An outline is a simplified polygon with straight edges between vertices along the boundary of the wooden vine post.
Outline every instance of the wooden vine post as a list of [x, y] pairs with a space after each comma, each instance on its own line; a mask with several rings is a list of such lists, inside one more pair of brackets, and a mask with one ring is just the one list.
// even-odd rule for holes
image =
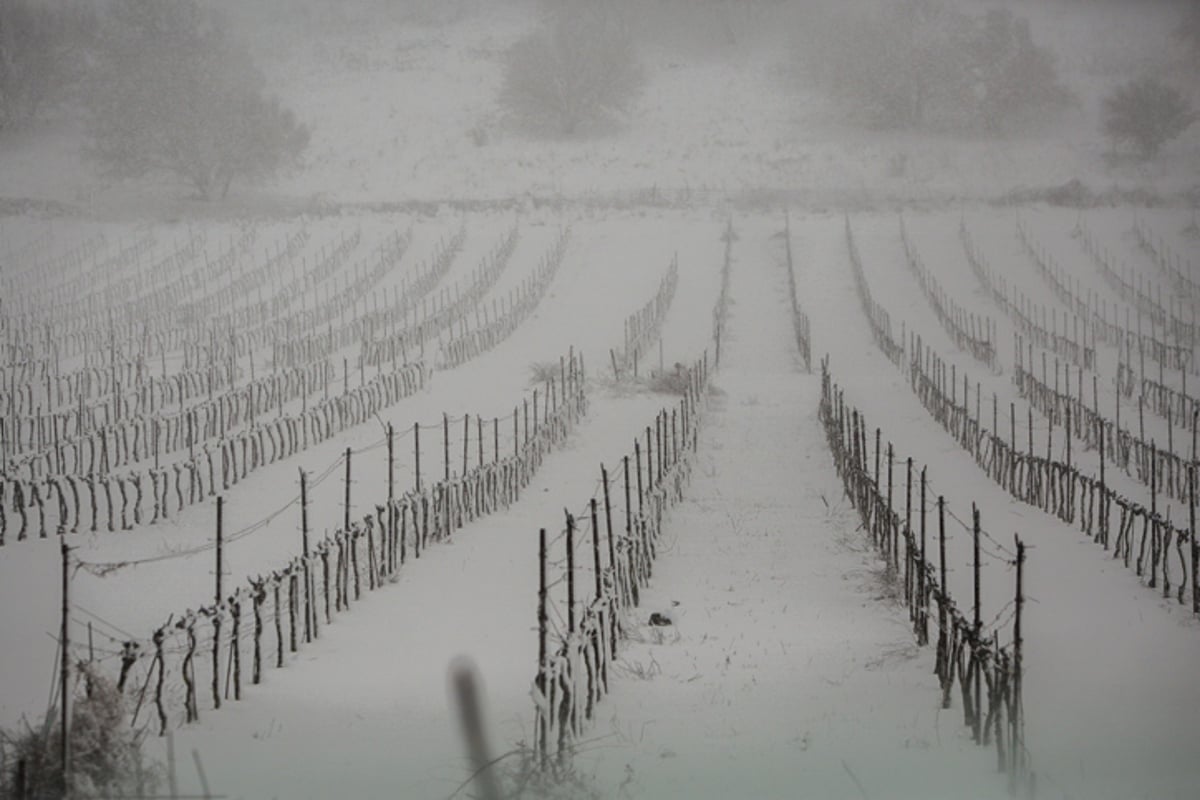
[[387, 477], [388, 487], [388, 496], [387, 537], [388, 545], [386, 550], [388, 567], [389, 572], [394, 572], [396, 568], [395, 557], [395, 533], [394, 480], [394, 432], [393, 425], [389, 421], [387, 429], [388, 469]]
[[[539, 529], [539, 582], [538, 605], [538, 641], [539, 645], [538, 658], [537, 687], [544, 700], [547, 692], [547, 646], [548, 624], [547, 602], [548, 596], [547, 573], [547, 548], [546, 529]], [[537, 735], [539, 756], [544, 765], [548, 754], [549, 714], [553, 712], [548, 708], [538, 715], [538, 726]]]
[[[617, 593], [617, 567], [613, 534], [609, 480], [607, 470], [602, 463], [601, 468], [604, 496], [608, 558], [609, 567], [611, 571], [611, 579], [614, 593]], [[611, 627], [610, 644], [610, 654], [611, 658], [616, 658], [616, 630], [615, 625]], [[628, 475], [628, 456], [624, 456], [624, 461], [626, 476]], [[628, 494], [628, 483], [626, 479], [626, 489]]]
[[[927, 583], [928, 577], [926, 568], [927, 560], [927, 538], [926, 467], [922, 466], [920, 484], [920, 530], [919, 565], [917, 578], [920, 626], [918, 636], [919, 644], [924, 645], [928, 643], [928, 590]], [[908, 457], [908, 465], [911, 479], [912, 458]]]
[[1025, 546], [1018, 535], [1014, 535], [1017, 554], [1016, 559], [1016, 591], [1013, 636], [1013, 673], [1012, 677], [1013, 693], [1010, 715], [1010, 720], [1012, 737], [1010, 747], [1010, 790], [1015, 790], [1017, 777], [1022, 773], [1024, 764], [1023, 742], [1021, 733], [1022, 719], [1022, 657], [1023, 653], [1022, 624], [1023, 607], [1025, 600], [1023, 592], [1023, 575], [1025, 559]]
[[1108, 529], [1108, 516], [1105, 471], [1105, 446], [1104, 421], [1097, 415], [1099, 455], [1099, 498], [1100, 514], [1098, 536], [1102, 542], [1106, 551], [1109, 543]]
[[70, 593], [69, 557], [70, 550], [64, 536], [60, 541], [61, 561], [61, 604], [60, 683], [59, 687], [60, 699], [60, 759], [63, 788], [68, 792], [71, 785], [71, 754], [69, 734], [70, 708], [70, 685], [71, 667], [69, 625]]
[[[900, 570], [900, 538], [892, 521], [892, 485], [894, 477], [893, 473], [895, 466], [895, 453], [889, 440], [888, 447], [888, 533], [889, 541], [884, 543], [883, 557], [892, 568], [893, 573]], [[910, 504], [912, 496], [910, 493]]]
[[345, 462], [344, 493], [344, 512], [343, 529], [348, 536], [350, 532], [351, 506], [351, 469], [352, 449], [347, 447], [344, 454]]
[[1197, 540], [1196, 515], [1196, 461], [1188, 466], [1189, 504], [1189, 527], [1191, 543], [1192, 583], [1192, 609], [1194, 614], [1200, 614], [1200, 583], [1197, 582], [1198, 570], [1200, 570], [1200, 544]]
[[463, 440], [462, 445], [463, 449], [462, 456], [462, 474], [465, 478], [468, 470], [470, 423], [469, 414], [464, 414], [463, 419]]
[[567, 617], [568, 636], [572, 637], [576, 630], [575, 613], [575, 572], [574, 549], [575, 519], [568, 511], [566, 517], [567, 579], [568, 600]]
[[948, 686], [948, 676], [953, 668], [949, 661], [949, 653], [950, 641], [946, 634], [947, 620], [948, 585], [947, 576], [945, 522], [945, 497], [939, 494], [937, 503], [939, 520], [939, 555], [940, 589], [938, 604], [939, 622], [938, 662], [940, 666], [939, 678], [943, 681], [943, 695], [942, 708], [950, 708], [950, 694]]
[[421, 490], [421, 469], [419, 436], [420, 428], [419, 423], [414, 422], [413, 428], [414, 446], [415, 482], [415, 492], [419, 494]]
[[311, 585], [309, 575], [309, 533], [307, 491], [307, 476], [303, 469], [300, 469], [301, 526], [302, 538], [302, 550], [305, 568], [305, 591], [304, 638], [306, 643], [311, 642], [312, 638], [313, 607], [311, 600]]
[[216, 540], [215, 589], [213, 613], [215, 630], [212, 653], [213, 663], [212, 688], [215, 708], [220, 709], [219, 673], [220, 633], [220, 610], [223, 594], [223, 538], [223, 496], [218, 494], [216, 508]]
[[[981, 530], [979, 509], [976, 504], [972, 502], [973, 566], [973, 647], [978, 648], [982, 643], [980, 553], [980, 542]], [[981, 692], [982, 664], [977, 661], [973, 670], [974, 684], [974, 707], [972, 715], [972, 726], [975, 743], [980, 744], [982, 740], [981, 719]], [[973, 654], [972, 660], [976, 660]]]

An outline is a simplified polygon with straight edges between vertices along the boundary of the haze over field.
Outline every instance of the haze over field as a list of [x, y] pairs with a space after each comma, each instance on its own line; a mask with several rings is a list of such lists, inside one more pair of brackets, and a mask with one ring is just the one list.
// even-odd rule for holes
[[[0, 797], [316, 797], [1191, 798], [1200, 784], [1200, 557], [1193, 485], [1200, 414], [1200, 3], [1170, 0], [2, 0], [0, 29]], [[480, 736], [450, 672], [465, 663], [483, 704]]]

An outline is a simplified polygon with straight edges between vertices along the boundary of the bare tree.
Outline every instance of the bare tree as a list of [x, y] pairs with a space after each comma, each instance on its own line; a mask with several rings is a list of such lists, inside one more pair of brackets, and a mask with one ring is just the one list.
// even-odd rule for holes
[[1184, 132], [1195, 120], [1196, 116], [1179, 90], [1154, 77], [1147, 76], [1133, 80], [1116, 88], [1105, 98], [1102, 126], [1105, 134], [1114, 148], [1129, 147], [1142, 159], [1150, 159], [1157, 155], [1163, 145]]
[[114, 177], [136, 177], [163, 172], [184, 179], [205, 199], [225, 196], [233, 179], [254, 180], [267, 177], [298, 161], [309, 140], [309, 131], [277, 100], [265, 95], [265, 80], [246, 47], [235, 40], [224, 17], [199, 0], [116, 0], [101, 43], [89, 94], [88, 153]]
[[905, 0], [869, 7], [855, 3], [826, 14], [810, 13], [798, 39], [798, 57], [802, 76], [820, 88], [854, 121], [885, 128], [981, 130], [997, 132], [1018, 127], [1066, 102], [1069, 96], [1059, 83], [1052, 54], [1034, 43], [1028, 23], [1007, 10], [997, 10], [979, 18], [938, 0]]
[[637, 96], [643, 81], [643, 73], [631, 35], [621, 16], [602, 4], [572, 3], [565, 8], [550, 12], [540, 28], [516, 43], [507, 54], [501, 103], [526, 127], [570, 135], [589, 125], [627, 110]]

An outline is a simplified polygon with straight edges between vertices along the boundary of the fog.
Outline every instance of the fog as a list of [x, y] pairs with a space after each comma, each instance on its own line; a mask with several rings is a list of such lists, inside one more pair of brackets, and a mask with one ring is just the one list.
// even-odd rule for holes
[[[572, 3], [275, 2], [199, 4], [224, 18], [219, 35], [207, 31], [213, 20], [137, 25], [139, 3], [17, 3], [21, 6], [70, 9], [52, 22], [27, 26], [12, 12], [1, 167], [8, 197], [25, 197], [144, 211], [189, 195], [220, 195], [227, 182], [245, 184], [230, 200], [295, 203], [322, 197], [338, 202], [436, 201], [619, 193], [622, 189], [711, 190], [729, 196], [757, 191], [804, 192], [838, 203], [921, 197], [998, 197], [1015, 188], [1061, 185], [1077, 178], [1096, 192], [1115, 186], [1179, 195], [1194, 183], [1196, 127], [1172, 135], [1164, 151], [1146, 160], [1139, 144], [1106, 132], [1103, 99], [1128, 81], [1152, 75], [1195, 104], [1196, 44], [1183, 22], [1190, 3], [1152, 2], [871, 3], [672, 1]], [[268, 111], [249, 121], [231, 107], [254, 96], [276, 99], [308, 136], [295, 137]], [[539, 29], [546, 47], [516, 47]], [[221, 150], [254, 139], [256, 154]], [[40, 59], [23, 55], [41, 36]], [[144, 177], [161, 187], [147, 193]]]
[[1200, 372], [1200, 3], [1172, 0], [0, 0], [0, 797], [1004, 797], [1191, 797], [1200, 781], [1200, 653], [1194, 487]]

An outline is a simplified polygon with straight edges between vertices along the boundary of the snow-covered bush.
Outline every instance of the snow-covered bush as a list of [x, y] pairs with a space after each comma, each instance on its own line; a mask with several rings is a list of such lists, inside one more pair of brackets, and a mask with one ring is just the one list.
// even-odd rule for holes
[[549, 11], [538, 29], [516, 42], [506, 54], [500, 102], [520, 125], [528, 129], [559, 135], [572, 135], [627, 111], [638, 96], [644, 77], [632, 36], [621, 15], [603, 3], [594, 4], [573, 2], [556, 11]]
[[1165, 143], [1183, 133], [1197, 117], [1180, 91], [1156, 78], [1144, 76], [1117, 87], [1105, 98], [1102, 125], [1104, 133], [1114, 149], [1131, 148], [1141, 159], [1152, 159]]
[[650, 381], [650, 389], [657, 393], [672, 394], [681, 396], [687, 393], [691, 385], [692, 375], [680, 365], [676, 364], [673, 368], [660, 372], [655, 372]]
[[[111, 681], [82, 664], [80, 669], [89, 688], [87, 695], [76, 700], [71, 711], [70, 741], [72, 798], [128, 798], [152, 796], [161, 781], [161, 768], [147, 763], [142, 752], [141, 737], [127, 724], [121, 693]], [[25, 797], [38, 800], [64, 797], [60, 746], [61, 728], [55, 711], [50, 721], [33, 726], [25, 725], [23, 730], [1, 733], [3, 758], [0, 762], [0, 797]], [[23, 793], [18, 783], [24, 780]]]
[[529, 364], [530, 378], [529, 386], [539, 386], [559, 378], [561, 373], [559, 362], [555, 361], [540, 361]]
[[198, 0], [114, 0], [105, 27], [89, 89], [88, 151], [113, 177], [134, 177], [163, 172], [186, 180], [204, 200], [225, 195], [232, 181], [264, 178], [297, 161], [309, 141], [309, 132], [287, 109], [264, 93], [265, 80], [247, 48], [235, 40], [224, 16]]
[[523, 742], [518, 742], [517, 747], [504, 762], [504, 767], [500, 772], [503, 797], [524, 800], [598, 800], [605, 796], [599, 789], [595, 776], [583, 774], [576, 768], [572, 758], [543, 760], [538, 752]]

